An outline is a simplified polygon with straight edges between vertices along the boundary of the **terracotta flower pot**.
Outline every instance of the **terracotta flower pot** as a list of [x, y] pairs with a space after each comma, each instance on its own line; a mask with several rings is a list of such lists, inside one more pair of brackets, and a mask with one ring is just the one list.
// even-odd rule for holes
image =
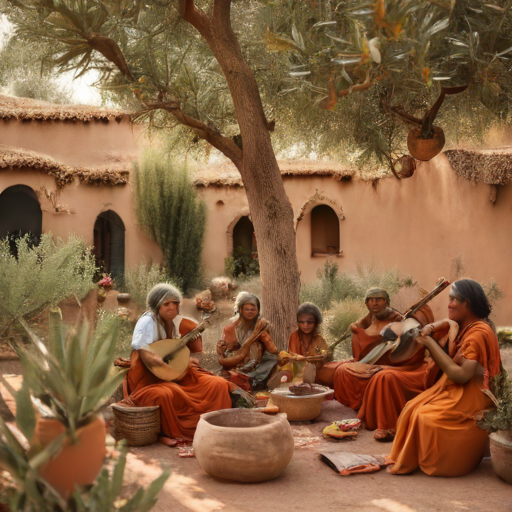
[[[39, 474], [66, 499], [74, 489], [75, 485], [90, 485], [95, 481], [102, 467], [106, 452], [105, 444], [106, 440], [106, 431], [104, 417], [98, 414], [86, 425], [77, 430], [77, 443], [72, 443], [71, 438], [65, 441], [61, 450], [54, 458], [40, 467]], [[65, 426], [57, 420], [38, 418], [34, 435], [34, 441], [38, 442], [44, 448], [65, 431]]]
[[433, 127], [434, 134], [432, 138], [424, 139], [421, 138], [421, 129], [411, 129], [408, 134], [407, 143], [410, 155], [417, 160], [426, 161], [430, 160], [440, 153], [445, 144], [445, 140], [444, 131], [439, 127]]
[[292, 458], [294, 451], [294, 441], [290, 426], [285, 415], [271, 416], [253, 410], [241, 409], [226, 409], [201, 415], [194, 438], [193, 445], [196, 457], [201, 467], [211, 476], [243, 482], [257, 482], [269, 480], [277, 477], [285, 470]]
[[490, 434], [490, 448], [492, 465], [494, 470], [497, 475], [510, 484], [512, 484], [512, 431], [500, 431]]

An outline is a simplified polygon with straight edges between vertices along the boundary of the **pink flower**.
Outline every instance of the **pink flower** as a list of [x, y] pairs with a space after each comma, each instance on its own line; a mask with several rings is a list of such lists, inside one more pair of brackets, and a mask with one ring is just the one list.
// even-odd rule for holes
[[111, 287], [112, 285], [112, 281], [111, 277], [107, 274], [103, 274], [103, 278], [98, 282], [98, 286], [103, 287]]

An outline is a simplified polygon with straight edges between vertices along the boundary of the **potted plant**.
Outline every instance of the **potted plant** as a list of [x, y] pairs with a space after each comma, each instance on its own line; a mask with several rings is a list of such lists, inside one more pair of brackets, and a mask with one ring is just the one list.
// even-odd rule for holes
[[[60, 310], [51, 310], [49, 321], [49, 337], [48, 348], [43, 344], [24, 321], [20, 320], [29, 335], [30, 344], [26, 346], [20, 344], [14, 345], [23, 369], [23, 391], [15, 395], [20, 402], [18, 409], [23, 433], [31, 443], [31, 453], [44, 452], [57, 439], [61, 439], [61, 446], [57, 453], [38, 466], [39, 475], [51, 485], [62, 497], [67, 498], [77, 485], [92, 484], [100, 472], [105, 455], [106, 428], [103, 418], [99, 412], [105, 401], [121, 383], [124, 377], [124, 371], [112, 375], [118, 330], [117, 322], [113, 328], [94, 336], [86, 320], [75, 330], [69, 330], [63, 325]], [[33, 413], [31, 402], [35, 404], [37, 413]]]
[[496, 408], [486, 412], [479, 426], [484, 429], [490, 431], [490, 447], [492, 463], [495, 473], [508, 483], [512, 484], [512, 383], [509, 379], [506, 371], [502, 370], [500, 374], [493, 379], [493, 387]]
[[[48, 447], [36, 453], [26, 439], [20, 440], [0, 417], [0, 467], [7, 472], [12, 483], [6, 490], [8, 511], [17, 512], [84, 512], [88, 511], [115, 512], [147, 512], [155, 505], [158, 495], [169, 476], [169, 470], [164, 471], [144, 492], [140, 487], [131, 499], [120, 500], [119, 496], [122, 486], [126, 461], [126, 448], [122, 449], [119, 459], [111, 471], [103, 467], [94, 485], [87, 489], [77, 487], [68, 499], [64, 499], [40, 474], [39, 469], [59, 451], [62, 445], [62, 438], [57, 439]], [[26, 429], [32, 423], [30, 411], [31, 407], [17, 410], [16, 424], [25, 437], [30, 437], [30, 430]], [[20, 405], [30, 399], [28, 391], [25, 385], [16, 395], [17, 401]]]

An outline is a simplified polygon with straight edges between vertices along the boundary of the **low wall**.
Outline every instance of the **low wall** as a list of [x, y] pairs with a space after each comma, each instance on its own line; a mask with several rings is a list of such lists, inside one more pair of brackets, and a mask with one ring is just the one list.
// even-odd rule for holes
[[[297, 247], [299, 266], [303, 281], [315, 280], [318, 269], [329, 259], [337, 262], [341, 271], [355, 271], [358, 264], [368, 265], [372, 262], [381, 270], [396, 267], [405, 275], [411, 275], [423, 289], [431, 289], [439, 277], [451, 277], [453, 260], [459, 257], [466, 267], [465, 276], [484, 282], [494, 278], [506, 296], [495, 305], [494, 318], [499, 325], [512, 324], [512, 312], [509, 306], [512, 289], [509, 256], [512, 250], [512, 186], [499, 187], [496, 203], [490, 201], [490, 185], [474, 184], [458, 176], [451, 168], [446, 157], [441, 154], [430, 162], [420, 164], [413, 177], [399, 182], [393, 177], [380, 180], [375, 187], [369, 182], [357, 179], [337, 181], [329, 177], [307, 176], [284, 177], [284, 184], [297, 218], [304, 212], [303, 218], [297, 224]], [[228, 254], [229, 230], [235, 220], [249, 211], [244, 188], [202, 187], [198, 189], [208, 208], [208, 221], [204, 253], [205, 266], [210, 275], [217, 275], [223, 272], [225, 258]], [[340, 217], [340, 248], [344, 253], [340, 256], [311, 256], [311, 208], [317, 204], [330, 204]], [[431, 302], [437, 318], [446, 314], [447, 291]]]

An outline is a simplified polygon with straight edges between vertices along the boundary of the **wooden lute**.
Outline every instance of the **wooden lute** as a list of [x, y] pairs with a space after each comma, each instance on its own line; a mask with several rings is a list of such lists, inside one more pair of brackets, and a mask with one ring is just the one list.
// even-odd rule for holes
[[190, 341], [194, 340], [201, 336], [202, 332], [213, 324], [213, 314], [205, 318], [201, 323], [189, 332], [179, 339], [165, 339], [153, 342], [145, 349], [140, 350], [141, 359], [149, 370], [157, 377], [162, 380], [170, 382], [178, 380], [184, 376], [188, 369], [190, 361], [190, 351], [187, 345]]

